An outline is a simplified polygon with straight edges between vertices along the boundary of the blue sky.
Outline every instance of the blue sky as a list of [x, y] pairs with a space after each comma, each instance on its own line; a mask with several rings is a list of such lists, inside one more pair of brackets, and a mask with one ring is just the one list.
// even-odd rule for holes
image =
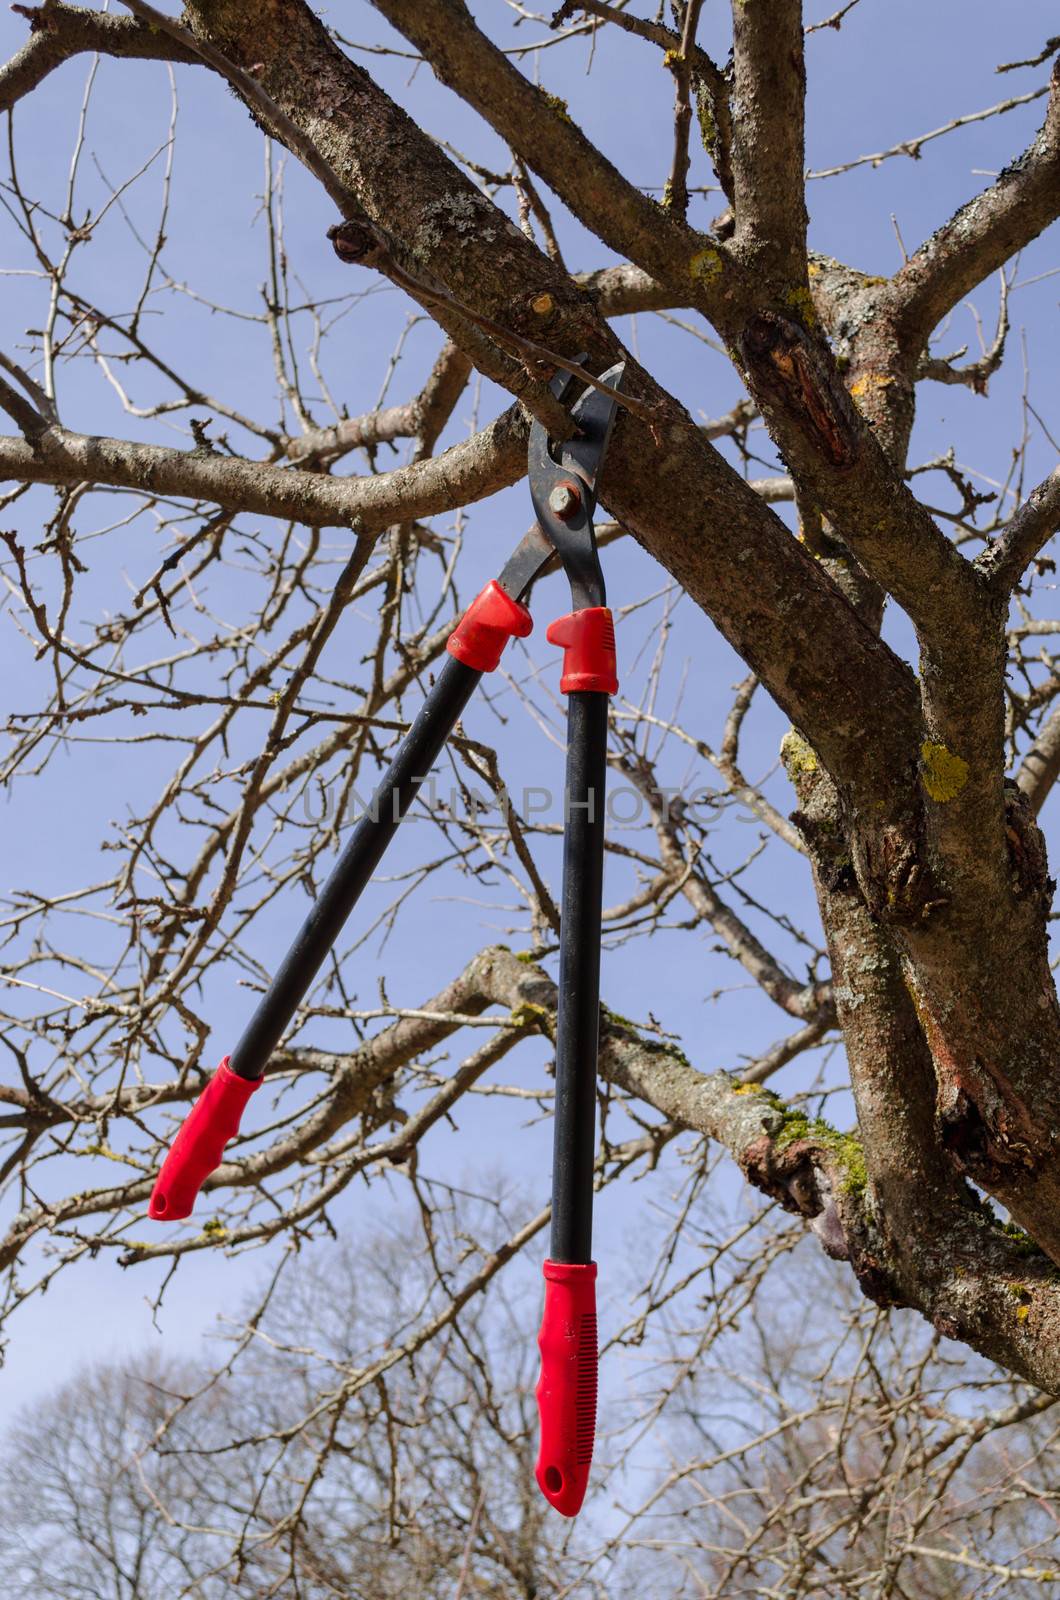
[[[1044, 83], [1046, 67], [995, 75], [997, 63], [1035, 54], [1056, 23], [1047, 0], [1001, 6], [952, 0], [863, 0], [842, 25], [808, 40], [810, 168], [828, 167], [889, 146]], [[166, 268], [208, 298], [251, 309], [264, 274], [261, 221], [262, 141], [245, 112], [214, 77], [177, 68], [180, 108]], [[870, 272], [888, 274], [930, 231], [1027, 144], [1043, 113], [1041, 101], [925, 145], [919, 162], [902, 157], [809, 185], [812, 245]], [[80, 747], [44, 780], [16, 783], [3, 808], [3, 888], [53, 889], [87, 881], [110, 821], [143, 804], [170, 769], [164, 748], [118, 764], [105, 748]], [[705, 938], [674, 932], [606, 954], [603, 996], [633, 1017], [655, 1011], [702, 1069], [734, 1064], [787, 1032], [786, 1019], [743, 989], [707, 1005], [712, 989], [741, 981]], [[1059, 277], [1044, 277], [1013, 292], [1011, 354], [984, 401], [962, 388], [921, 387], [913, 463], [948, 450], [989, 479], [1003, 479], [1022, 430], [1023, 330], [1032, 400], [1056, 438], [1060, 433], [1055, 386]], [[601, 33], [591, 61], [586, 41], [524, 57], [523, 68], [564, 99], [617, 165], [638, 183], [661, 187], [669, 167], [671, 85], [650, 48], [619, 33]], [[65, 1274], [12, 1323], [3, 1390], [8, 1405], [48, 1387], [85, 1357], [110, 1355], [158, 1337], [146, 1301], [161, 1275], [154, 1267], [123, 1273], [106, 1257]], [[334, 329], [324, 361], [331, 388], [352, 414], [374, 405], [385, 365], [410, 308], [400, 295], [337, 263], [323, 235], [335, 215], [325, 196], [290, 163], [287, 180], [287, 249], [316, 295], [347, 294], [353, 277], [372, 296]], [[504, 936], [503, 892], [474, 905], [457, 882], [452, 902], [403, 919], [383, 951], [370, 944], [360, 955], [359, 995], [370, 1004], [381, 973], [395, 1003], [421, 1004], [485, 938]], [[162, 65], [102, 61], [90, 110], [80, 198], [97, 209], [105, 192], [95, 165], [113, 182], [124, 181], [168, 137], [169, 83]], [[152, 326], [160, 347], [203, 388], [272, 421], [274, 384], [267, 344], [244, 325], [161, 299]], [[60, 204], [88, 63], [84, 57], [58, 71], [15, 115], [20, 174], [26, 190]], [[686, 667], [692, 672], [683, 702], [698, 733], [716, 744], [741, 664], [687, 601], [676, 608], [665, 694], [675, 699]], [[739, 398], [739, 382], [722, 356], [651, 317], [620, 325], [642, 360], [696, 413], [719, 415]], [[368, 52], [356, 57], [430, 131], [490, 166], [505, 164], [500, 142], [422, 66]], [[258, 1277], [260, 1261], [201, 1255], [186, 1260], [167, 1294], [160, 1336], [183, 1351]], [[458, 1134], [433, 1150], [439, 1173], [467, 1174], [485, 1147], [496, 1165], [537, 1195], [549, 1152], [548, 1127], [496, 1129], [481, 1107], [469, 1107]], [[83, 546], [91, 569], [80, 588], [78, 626], [113, 608], [158, 565], [158, 545], [139, 528]], [[75, 366], [60, 375], [63, 419], [71, 428], [189, 444], [182, 422], [131, 420], [95, 375]], [[461, 580], [465, 597], [494, 570], [531, 517], [525, 487], [514, 488], [472, 512]], [[142, 258], [117, 214], [77, 265], [82, 291], [116, 307], [140, 280]], [[7, 610], [0, 611], [0, 666], [6, 707], [27, 704], [45, 680]], [[805, 867], [774, 849], [748, 881], [815, 928]], [[610, 597], [616, 610], [660, 589], [666, 576], [628, 541], [607, 554]], [[2, 347], [16, 354], [43, 313], [40, 282], [17, 275], [4, 280]], [[410, 334], [390, 395], [401, 400], [417, 389], [440, 344], [436, 330], [423, 322]], [[622, 1259], [625, 1233], [640, 1217], [638, 1190], [598, 1208], [598, 1256]], [[784, 721], [763, 703], [748, 725], [747, 768], [756, 777], [773, 767]], [[368, 4], [331, 7], [330, 19], [359, 44], [401, 44]], [[218, 1025], [207, 1049], [220, 1057], [245, 1020], [247, 999], [224, 985], [211, 998]], [[530, 782], [562, 761], [554, 740], [521, 732], [512, 772]], [[273, 966], [303, 907], [273, 905], [256, 935], [259, 959]], [[357, 658], [373, 632], [369, 606], [332, 640], [323, 666]], [[555, 208], [567, 262], [588, 270], [610, 257]], [[539, 624], [527, 662], [550, 663], [543, 623], [567, 605], [556, 579], [536, 598]], [[129, 214], [149, 226], [158, 202], [161, 158], [128, 197]], [[629, 621], [630, 692], [642, 678], [636, 651], [662, 617], [657, 604]], [[1055, 236], [1025, 251], [1016, 281], [1032, 280], [1056, 266]], [[11, 512], [30, 544], [52, 500], [38, 489]], [[505, 29], [499, 0], [472, 7], [502, 42], [523, 43], [540, 28]], [[939, 344], [945, 351], [976, 342], [972, 312], [959, 307]], [[11, 226], [0, 216], [0, 266], [22, 272], [30, 263]], [[470, 728], [500, 741], [503, 689], [478, 709]], [[1036, 428], [1028, 450], [1030, 484], [1050, 470], [1056, 452]], [[722, 859], [736, 861], [756, 829], [731, 823], [718, 841]], [[0, 14], [0, 54], [10, 55], [26, 37], [23, 19]], [[723, 7], [705, 7], [704, 43], [724, 54]], [[416, 828], [394, 858], [406, 866], [429, 850], [430, 829]], [[337, 1213], [348, 1227], [364, 1227], [371, 1203], [350, 1194]], [[993, 283], [973, 297], [991, 337], [998, 303]], [[526, 1083], [542, 1068], [543, 1049], [525, 1048], [515, 1078]], [[458, 408], [444, 443], [473, 426], [470, 391]], [[706, 223], [721, 207], [716, 194], [693, 199], [693, 219]], [[216, 605], [245, 603], [236, 579], [213, 595]], [[499, 411], [504, 398], [483, 386], [478, 419]], [[934, 477], [921, 481], [926, 500], [952, 501]], [[781, 810], [792, 804], [781, 775], [769, 789]], [[888, 637], [908, 647], [901, 617], [889, 618]], [[108, 520], [100, 507], [78, 525], [80, 533]], [[362, 925], [383, 902], [382, 891], [356, 914]], [[700, 152], [691, 182], [713, 179]], [[338, 556], [343, 539], [332, 529], [327, 540]]]

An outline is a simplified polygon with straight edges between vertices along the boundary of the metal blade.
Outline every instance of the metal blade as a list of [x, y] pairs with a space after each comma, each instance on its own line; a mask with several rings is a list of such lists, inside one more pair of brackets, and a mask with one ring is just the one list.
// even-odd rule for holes
[[[532, 426], [528, 454], [530, 475], [554, 474], [557, 468], [576, 475], [585, 485], [588, 492], [587, 517], [589, 521], [588, 548], [592, 551], [591, 510], [595, 502], [595, 483], [609, 442], [617, 408], [616, 400], [594, 388], [587, 388], [572, 408], [571, 415], [579, 430], [578, 436], [560, 446], [555, 460], [546, 431], [537, 421]], [[550, 535], [538, 521], [524, 536], [504, 567], [497, 581], [505, 592], [517, 599], [522, 599], [536, 578], [558, 552]], [[557, 374], [551, 386], [558, 399], [566, 399], [576, 381], [571, 375]], [[621, 389], [625, 363], [620, 361], [602, 375], [601, 380], [614, 389]], [[585, 363], [586, 355], [576, 357], [579, 364]]]
[[535, 523], [524, 536], [506, 563], [497, 580], [501, 588], [514, 599], [522, 600], [533, 582], [543, 569], [556, 555], [555, 548], [539, 524]]
[[[607, 451], [617, 410], [617, 402], [596, 388], [588, 388], [572, 408], [572, 417], [579, 427], [579, 435], [563, 444], [558, 452], [558, 464], [577, 473], [594, 492], [600, 467]], [[620, 361], [600, 376], [600, 381], [617, 390], [621, 390], [626, 363]]]

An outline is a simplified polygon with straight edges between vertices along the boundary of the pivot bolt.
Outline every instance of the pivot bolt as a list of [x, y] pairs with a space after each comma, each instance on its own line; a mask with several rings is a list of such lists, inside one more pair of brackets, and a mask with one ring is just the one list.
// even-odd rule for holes
[[559, 484], [551, 492], [549, 498], [549, 509], [562, 520], [570, 520], [579, 509], [581, 501], [577, 489], [568, 484]]

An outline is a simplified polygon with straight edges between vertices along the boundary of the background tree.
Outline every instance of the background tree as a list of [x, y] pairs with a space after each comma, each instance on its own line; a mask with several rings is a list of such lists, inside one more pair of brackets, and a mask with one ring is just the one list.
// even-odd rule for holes
[[[3, 1473], [7, 1508], [0, 1548], [16, 1594], [154, 1600], [176, 1593], [203, 1599], [239, 1593], [371, 1597], [485, 1595], [523, 1600], [560, 1594], [581, 1566], [561, 1549], [562, 1524], [550, 1514], [534, 1483], [530, 1421], [533, 1408], [530, 1350], [510, 1338], [511, 1318], [502, 1293], [482, 1303], [423, 1353], [354, 1385], [337, 1414], [319, 1404], [323, 1393], [350, 1379], [365, 1353], [384, 1355], [423, 1306], [443, 1299], [437, 1267], [405, 1215], [403, 1227], [337, 1247], [327, 1261], [286, 1272], [253, 1315], [254, 1332], [232, 1340], [224, 1366], [147, 1358], [123, 1367], [93, 1368], [67, 1381], [44, 1410], [36, 1407], [11, 1431]], [[439, 1219], [438, 1248], [444, 1259], [452, 1243], [451, 1209]]]
[[[366, 1356], [390, 1349], [420, 1305], [440, 1302], [439, 1264], [448, 1268], [462, 1232], [483, 1226], [480, 1208], [460, 1200], [441, 1209], [433, 1253], [422, 1245], [412, 1217], [286, 1270], [243, 1330], [230, 1329], [225, 1363], [144, 1359], [75, 1376], [12, 1430], [0, 1468], [5, 1510], [0, 1545], [8, 1591], [19, 1600], [225, 1595], [355, 1596], [359, 1600], [485, 1595], [498, 1599], [677, 1597], [765, 1594], [854, 1597], [873, 1593], [942, 1600], [1000, 1593], [1019, 1599], [1051, 1592], [1056, 1532], [1055, 1485], [1060, 1447], [1052, 1397], [1027, 1393], [982, 1362], [954, 1361], [923, 1322], [883, 1316], [781, 1220], [764, 1280], [736, 1321], [737, 1289], [721, 1294], [722, 1320], [699, 1328], [694, 1362], [678, 1337], [640, 1378], [637, 1400], [612, 1422], [602, 1451], [621, 1510], [590, 1503], [572, 1531], [549, 1512], [533, 1483], [533, 1367], [520, 1333], [534, 1285], [526, 1280], [512, 1298], [501, 1281], [440, 1339], [370, 1382], [350, 1383]], [[652, 1416], [659, 1446], [649, 1473], [634, 1440]], [[319, 1404], [338, 1382], [348, 1387], [340, 1411]], [[813, 1301], [829, 1303], [839, 1326], [819, 1318]], [[716, 1413], [717, 1377], [723, 1377], [727, 1414]]]
[[[92, 1258], [145, 1268], [159, 1296], [178, 1265], [203, 1252], [303, 1248], [360, 1215], [353, 1198], [381, 1181], [409, 1186], [429, 1250], [440, 1210], [462, 1186], [487, 1192], [480, 1153], [545, 1167], [559, 819], [531, 803], [546, 761], [559, 770], [557, 698], [529, 650], [469, 717], [432, 798], [271, 1064], [270, 1090], [212, 1187], [204, 1231], [149, 1233], [142, 1214], [163, 1149], [407, 723], [457, 614], [505, 547], [463, 508], [519, 481], [531, 416], [559, 435], [570, 427], [546, 386], [551, 373], [582, 351], [591, 373], [626, 350], [628, 393], [602, 483], [625, 678], [611, 724], [614, 782], [637, 814], [610, 836], [599, 1182], [627, 1235], [614, 1347], [669, 1340], [698, 1386], [716, 1332], [744, 1316], [797, 1224], [776, 1227], [778, 1207], [849, 1265], [875, 1331], [877, 1309], [915, 1311], [965, 1349], [963, 1378], [1060, 1393], [1060, 1019], [1047, 939], [1053, 894], [1037, 820], [1060, 768], [1047, 543], [1060, 522], [1060, 475], [1048, 423], [1025, 392], [1007, 480], [989, 485], [955, 453], [911, 456], [918, 393], [939, 383], [984, 394], [1004, 352], [1020, 260], [1060, 211], [1060, 94], [1052, 40], [1006, 68], [1031, 85], [971, 119], [1040, 114], [1027, 147], [884, 277], [808, 248], [805, 130], [807, 28], [797, 2], [737, 0], [729, 23], [696, 0], [662, 14], [602, 2], [562, 7], [550, 26], [517, 3], [476, 17], [459, 0], [376, 0], [392, 31], [363, 43], [297, 0], [189, 0], [179, 24], [135, 0], [120, 16], [49, 3], [28, 11], [30, 38], [0, 75], [0, 108], [16, 109], [4, 188], [13, 324], [0, 377], [9, 613], [24, 645], [2, 773], [30, 827], [52, 811], [80, 875], [16, 882], [3, 921], [7, 1311]], [[436, 1294], [413, 1307], [386, 1348], [320, 1391], [317, 1416], [337, 1426], [353, 1395], [456, 1334], [498, 1280], [511, 1282], [549, 1220], [539, 1195], [478, 1211], [461, 1249], [435, 1260]], [[208, 280], [223, 270], [231, 213], [209, 210], [234, 125], [230, 89], [266, 134], [260, 226], [267, 282], [257, 296], [242, 281], [228, 301], [170, 264], [183, 234]], [[192, 119], [195, 206], [172, 165], [173, 132], [129, 167], [128, 132], [112, 125], [110, 155], [88, 143], [97, 77], [120, 119], [125, 74], [174, 72], [217, 122], [212, 146]], [[588, 131], [619, 50], [636, 52], [642, 123], [659, 140], [662, 87], [669, 177], [653, 193], [619, 170]], [[735, 963], [759, 1001], [728, 1071], [709, 1070], [671, 971], [718, 995], [720, 1009]], [[977, 358], [941, 353], [947, 317], [999, 273], [998, 329]], [[677, 335], [695, 343], [712, 394], [724, 369], [736, 403], [696, 421], [688, 377], [667, 381]], [[52, 93], [71, 104], [73, 67], [93, 56], [63, 174], [41, 155]], [[900, 1593], [903, 1563], [942, 1562], [914, 1533], [873, 1546], [878, 1591]], [[397, 324], [379, 397], [358, 409], [357, 328], [370, 349], [377, 324]], [[589, 61], [591, 91], [567, 103], [534, 79], [567, 51]], [[124, 813], [101, 841], [82, 836], [94, 784], [110, 784]], [[423, 127], [420, 61], [452, 92], [445, 129]], [[714, 687], [724, 655], [710, 625], [745, 665], [723, 714]], [[967, 117], [862, 159], [915, 156]], [[809, 1516], [805, 1568], [836, 1559]], [[822, 39], [841, 48], [861, 10], [837, 11]], [[768, 1510], [744, 1566], [773, 1556]], [[901, 1473], [866, 1443], [857, 1471]], [[805, 1480], [812, 1459], [793, 1453], [784, 1494]], [[815, 1514], [838, 1486], [813, 1474]], [[731, 1157], [758, 1197], [731, 1191]], [[383, 974], [378, 1001], [362, 992], [367, 971]]]

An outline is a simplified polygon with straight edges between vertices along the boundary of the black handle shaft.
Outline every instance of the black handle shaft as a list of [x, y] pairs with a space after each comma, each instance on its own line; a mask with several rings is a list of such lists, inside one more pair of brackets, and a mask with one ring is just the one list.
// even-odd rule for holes
[[447, 655], [433, 686], [376, 791], [367, 813], [361, 818], [228, 1061], [230, 1070], [245, 1079], [260, 1079], [270, 1057], [357, 902], [483, 674]]
[[605, 819], [608, 694], [594, 691], [572, 691], [568, 696], [568, 743], [566, 773], [566, 806], [561, 915], [561, 942], [556, 1054], [556, 1087], [550, 1260], [561, 1263], [582, 1264], [591, 1261], [593, 1182], [596, 1130], [596, 1074], [598, 1050], [601, 917]]

